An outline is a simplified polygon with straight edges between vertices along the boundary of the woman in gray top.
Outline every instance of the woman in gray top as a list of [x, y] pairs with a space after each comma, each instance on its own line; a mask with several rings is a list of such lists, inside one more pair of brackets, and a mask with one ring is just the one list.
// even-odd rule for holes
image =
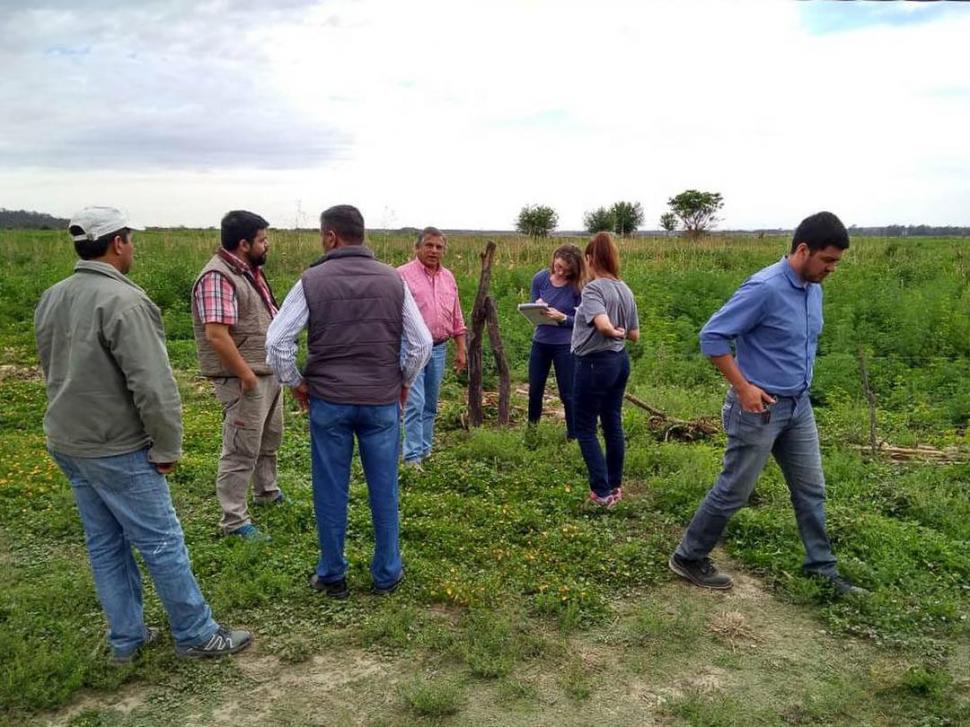
[[[619, 252], [611, 236], [605, 232], [599, 232], [591, 239], [585, 250], [585, 254], [590, 282], [584, 287], [580, 304], [576, 309], [570, 350], [576, 357], [573, 391], [575, 433], [588, 470], [591, 502], [607, 508], [613, 507], [622, 498], [622, 476], [624, 456], [624, 433], [622, 427], [621, 408], [631, 365], [625, 347], [625, 339], [639, 341], [639, 325], [637, 309], [632, 291], [619, 277]], [[605, 459], [597, 437], [597, 418], [602, 426], [606, 448]]]

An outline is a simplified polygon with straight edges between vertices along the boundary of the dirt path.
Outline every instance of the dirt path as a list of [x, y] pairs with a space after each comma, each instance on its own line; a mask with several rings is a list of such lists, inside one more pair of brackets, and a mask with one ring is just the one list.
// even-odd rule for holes
[[[754, 577], [740, 574], [735, 588], [727, 593], [707, 592], [673, 581], [639, 599], [631, 598], [616, 604], [614, 621], [564, 638], [551, 630], [547, 637], [558, 646], [547, 653], [519, 663], [510, 675], [499, 679], [474, 678], [459, 660], [440, 655], [383, 654], [378, 650], [345, 649], [315, 654], [299, 664], [287, 664], [255, 647], [234, 658], [238, 679], [213, 691], [182, 694], [162, 686], [134, 685], [112, 694], [85, 694], [68, 708], [39, 720], [40, 725], [96, 725], [402, 725], [435, 722], [466, 725], [584, 725], [608, 719], [610, 724], [639, 725], [705, 722], [705, 715], [738, 724], [815, 721], [863, 713], [878, 723], [891, 718], [871, 695], [873, 679], [891, 680], [904, 666], [866, 642], [828, 634], [810, 609], [782, 602], [768, 593]], [[407, 696], [417, 679], [439, 696], [453, 688], [455, 713], [443, 716]]]

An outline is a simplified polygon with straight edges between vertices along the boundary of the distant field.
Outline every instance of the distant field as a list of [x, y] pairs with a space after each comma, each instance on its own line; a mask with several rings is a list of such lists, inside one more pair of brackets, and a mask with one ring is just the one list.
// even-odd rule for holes
[[[372, 708], [391, 725], [393, 709], [420, 718], [527, 722], [557, 700], [596, 715], [601, 680], [675, 679], [677, 664], [666, 677], [647, 668], [665, 653], [720, 653], [710, 605], [670, 581], [665, 558], [719, 467], [722, 440], [685, 444], [656, 441], [641, 410], [627, 409], [629, 500], [608, 514], [584, 507], [585, 475], [581, 458], [552, 418], [526, 443], [520, 399], [513, 428], [460, 429], [465, 378], [447, 374], [437, 453], [424, 473], [407, 473], [402, 482], [402, 539], [409, 576], [403, 591], [384, 603], [365, 595], [371, 536], [360, 470], [355, 470], [348, 544], [352, 598], [344, 604], [326, 603], [304, 586], [316, 552], [305, 423], [289, 400], [280, 478], [291, 505], [257, 517], [275, 539], [265, 549], [217, 538], [218, 507], [213, 492], [221, 412], [196, 366], [189, 302], [192, 281], [218, 243], [217, 231], [165, 230], [136, 233], [133, 278], [161, 306], [186, 413], [185, 457], [170, 482], [200, 583], [219, 617], [257, 631], [257, 654], [283, 664], [303, 664], [336, 647], [403, 662], [400, 689]], [[829, 487], [831, 532], [844, 571], [876, 592], [866, 603], [838, 602], [797, 576], [802, 553], [783, 480], [774, 464], [765, 472], [751, 504], [730, 525], [725, 551], [770, 591], [772, 606], [827, 631], [837, 645], [865, 644], [858, 660], [811, 669], [795, 660], [766, 663], [727, 648], [716, 659], [730, 690], [684, 691], [650, 707], [652, 718], [692, 724], [816, 723], [955, 724], [967, 718], [970, 662], [970, 244], [967, 238], [858, 238], [825, 286], [825, 322], [813, 390]], [[32, 337], [32, 311], [43, 289], [70, 273], [76, 258], [66, 233], [51, 231], [0, 231], [0, 711], [14, 724], [69, 703], [86, 687], [103, 701], [125, 684], [154, 689], [145, 709], [126, 715], [98, 706], [80, 714], [80, 724], [173, 724], [211, 706], [199, 690], [200, 680], [223, 692], [248, 674], [245, 660], [217, 665], [184, 664], [163, 647], [134, 669], [114, 670], [103, 663], [103, 620], [93, 593], [81, 531], [68, 486], [45, 453], [41, 425], [45, 399]], [[632, 347], [631, 392], [678, 418], [718, 417], [725, 385], [697, 347], [697, 330], [747, 275], [781, 257], [788, 240], [716, 237], [693, 242], [674, 237], [620, 240], [624, 278], [637, 295], [643, 338]], [[530, 279], [562, 241], [500, 237], [492, 283], [515, 382], [524, 383], [531, 328], [514, 307], [528, 297]], [[867, 459], [856, 448], [868, 442], [868, 412], [857, 363], [860, 346], [866, 355], [880, 438], [896, 446], [946, 448], [961, 464], [894, 463]], [[280, 302], [301, 271], [321, 253], [316, 234], [272, 230], [267, 275]], [[455, 272], [468, 317], [486, 237], [451, 237], [446, 264]], [[369, 242], [381, 260], [397, 265], [409, 258], [414, 240], [377, 233]], [[619, 659], [610, 667], [576, 658], [573, 646], [592, 643]], [[269, 723], [307, 723], [283, 712], [268, 714]], [[151, 595], [145, 603], [155, 622], [165, 618]]]

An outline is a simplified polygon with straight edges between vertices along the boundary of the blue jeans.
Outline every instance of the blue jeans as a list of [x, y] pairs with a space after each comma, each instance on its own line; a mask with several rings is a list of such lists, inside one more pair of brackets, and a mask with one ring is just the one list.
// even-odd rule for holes
[[[575, 357], [575, 372], [573, 389], [575, 434], [588, 470], [590, 490], [602, 497], [609, 495], [611, 490], [621, 486], [625, 448], [621, 409], [626, 385], [630, 372], [630, 364], [628, 354], [624, 350], [619, 352], [605, 351]], [[605, 460], [597, 436], [597, 418], [602, 426], [606, 450]]]
[[404, 432], [403, 455], [405, 461], [421, 460], [431, 453], [433, 440], [434, 422], [437, 410], [440, 387], [446, 363], [447, 341], [433, 346], [431, 357], [410, 388], [404, 412]]
[[533, 341], [530, 354], [528, 371], [529, 381], [528, 422], [537, 423], [541, 416], [545, 387], [551, 364], [555, 367], [556, 380], [559, 396], [564, 408], [567, 432], [567, 437], [574, 438], [573, 389], [574, 365], [574, 357], [570, 352], [570, 344], [551, 344]]
[[141, 576], [132, 552], [132, 545], [141, 553], [169, 619], [174, 639], [180, 646], [193, 646], [206, 642], [218, 627], [192, 573], [182, 530], [172, 504], [166, 480], [149, 461], [146, 449], [120, 455], [92, 458], [75, 457], [52, 451], [52, 457], [70, 481], [84, 529], [96, 590], [109, 624], [108, 640], [113, 651], [118, 656], [131, 655], [145, 640]]
[[325, 583], [338, 581], [346, 576], [347, 563], [344, 557], [344, 545], [347, 525], [350, 477], [355, 435], [367, 485], [375, 539], [375, 548], [371, 566], [373, 582], [376, 587], [388, 587], [400, 578], [402, 570], [399, 542], [398, 485], [398, 448], [400, 432], [400, 407], [397, 403], [385, 405], [359, 405], [331, 403], [321, 399], [310, 398], [310, 425], [313, 497], [321, 555], [316, 568], [318, 579]]
[[769, 406], [771, 421], [765, 422], [761, 414], [744, 411], [732, 387], [727, 394], [722, 412], [723, 423], [728, 439], [721, 473], [697, 510], [676, 551], [681, 558], [695, 560], [706, 557], [718, 541], [732, 515], [746, 504], [770, 453], [776, 459], [786, 479], [799, 530], [806, 552], [803, 571], [832, 575], [838, 572], [826, 529], [825, 518], [825, 487], [816, 425], [810, 400], [807, 393], [798, 398], [778, 396], [776, 404]]

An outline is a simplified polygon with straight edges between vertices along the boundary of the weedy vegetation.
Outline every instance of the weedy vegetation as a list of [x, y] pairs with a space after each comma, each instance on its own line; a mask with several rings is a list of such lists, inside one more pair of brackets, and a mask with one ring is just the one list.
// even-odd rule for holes
[[[526, 439], [523, 401], [517, 401], [514, 426], [462, 429], [465, 377], [448, 370], [435, 452], [423, 470], [401, 473], [401, 534], [408, 579], [392, 598], [368, 594], [372, 538], [363, 474], [355, 463], [347, 545], [351, 599], [331, 603], [305, 586], [316, 557], [306, 422], [289, 398], [279, 474], [287, 506], [254, 512], [274, 542], [258, 546], [218, 537], [214, 486], [221, 411], [195, 361], [189, 298], [194, 276], [218, 243], [217, 231], [152, 230], [137, 234], [133, 278], [162, 309], [185, 411], [185, 455], [169, 481], [198, 579], [218, 618], [256, 631], [254, 650], [227, 661], [199, 664], [176, 660], [168, 636], [130, 668], [107, 665], [103, 618], [91, 582], [82, 530], [68, 484], [45, 452], [42, 424], [45, 396], [32, 336], [33, 309], [43, 289], [71, 273], [75, 257], [66, 233], [0, 230], [0, 724], [57, 721], [78, 725], [207, 723], [233, 703], [237, 720], [284, 724], [449, 722], [476, 723], [585, 723], [608, 710], [619, 724], [661, 719], [674, 724], [956, 724], [970, 720], [970, 434], [970, 243], [960, 238], [855, 239], [839, 270], [825, 284], [825, 320], [813, 390], [828, 485], [830, 530], [843, 572], [874, 592], [870, 599], [840, 600], [799, 576], [802, 553], [784, 480], [772, 463], [727, 532], [723, 555], [742, 579], [734, 594], [700, 594], [669, 575], [665, 560], [720, 465], [723, 439], [687, 443], [657, 440], [643, 411], [630, 406], [623, 415], [628, 439], [626, 498], [611, 512], [588, 509], [583, 460], [558, 419], [550, 416]], [[620, 239], [624, 277], [637, 295], [643, 338], [630, 348], [634, 366], [629, 391], [676, 418], [718, 417], [725, 384], [697, 348], [697, 330], [747, 275], [783, 255], [787, 240], [721, 237]], [[491, 285], [515, 381], [524, 381], [532, 328], [514, 311], [558, 241], [501, 236]], [[320, 250], [312, 231], [272, 231], [267, 273], [279, 300]], [[859, 373], [859, 347], [865, 352], [880, 438], [900, 447], [926, 445], [953, 452], [950, 462], [895, 462], [865, 454], [869, 412]], [[466, 312], [474, 297], [484, 237], [451, 237], [446, 262], [457, 276]], [[370, 241], [379, 258], [394, 265], [409, 259], [413, 238], [376, 232]], [[315, 674], [322, 668], [340, 669], [342, 680], [313, 680], [273, 697], [265, 683]], [[164, 614], [146, 579], [146, 619], [164, 624]], [[126, 710], [111, 705], [112, 697], [138, 689], [144, 699]], [[266, 662], [275, 676], [255, 673]]]

